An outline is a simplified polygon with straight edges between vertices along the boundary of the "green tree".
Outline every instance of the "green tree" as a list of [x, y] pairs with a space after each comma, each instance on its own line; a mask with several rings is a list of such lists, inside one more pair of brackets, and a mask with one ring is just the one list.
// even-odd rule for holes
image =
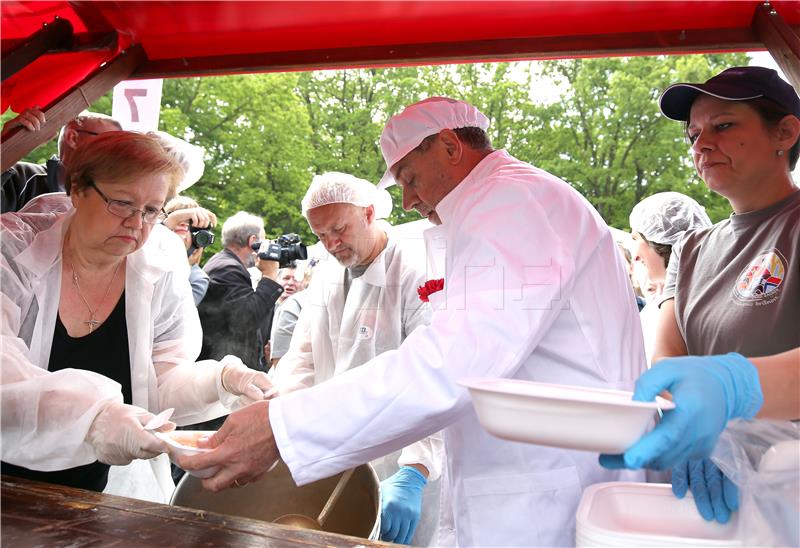
[[717, 220], [729, 213], [727, 201], [709, 191], [695, 174], [681, 124], [665, 119], [658, 110], [658, 96], [668, 85], [681, 81], [703, 81], [727, 66], [747, 63], [746, 54], [720, 55], [669, 56], [546, 61], [543, 73], [563, 87], [563, 93], [559, 101], [544, 105], [523, 105], [523, 122], [520, 135], [512, 141], [512, 153], [562, 177], [588, 198], [611, 226], [628, 229], [628, 215], [632, 207], [645, 196], [665, 190], [675, 190], [692, 196], [705, 205], [712, 219]]
[[[297, 232], [310, 240], [310, 231], [300, 212], [299, 204], [311, 176], [312, 151], [309, 137], [310, 129], [307, 110], [293, 91], [299, 75], [288, 73], [164, 80], [160, 129], [206, 148], [205, 170], [201, 180], [184, 192], [216, 213], [221, 223], [236, 211], [243, 210], [264, 217], [268, 236], [274, 237], [287, 232]], [[219, 249], [218, 241], [211, 251]]]
[[[380, 179], [386, 168], [379, 146], [380, 133], [387, 119], [408, 105], [426, 97], [441, 95], [456, 97], [472, 102], [492, 120], [490, 134], [496, 144], [505, 147], [514, 124], [514, 117], [508, 115], [510, 106], [527, 100], [528, 94], [525, 83], [511, 78], [512, 71], [528, 64], [510, 63], [495, 63], [350, 70], [305, 73], [300, 77], [296, 91], [306, 104], [312, 129], [311, 140], [314, 150], [312, 170], [316, 173], [331, 171], [342, 171], [376, 182]], [[401, 192], [393, 186], [390, 190], [395, 206], [390, 220], [397, 223], [419, 219], [417, 212], [403, 212]]]
[[[435, 67], [405, 67], [393, 69], [374, 69], [331, 71], [304, 73], [299, 79], [296, 92], [306, 106], [311, 126], [311, 142], [313, 147], [312, 170], [315, 174], [331, 171], [345, 172], [375, 182], [380, 179], [386, 167], [379, 148], [379, 136], [387, 118], [407, 104], [413, 103], [426, 94], [425, 74], [439, 72]], [[392, 189], [395, 204], [392, 221], [398, 222], [419, 218], [416, 213], [406, 214], [399, 205], [397, 189]]]
[[[492, 144], [563, 178], [588, 198], [610, 225], [625, 229], [630, 208], [649, 194], [669, 189], [689, 194], [705, 205], [714, 221], [729, 214], [728, 202], [708, 191], [694, 173], [681, 125], [661, 117], [656, 104], [660, 91], [677, 81], [702, 81], [727, 66], [747, 63], [746, 54], [559, 60], [540, 63], [492, 63], [247, 75], [164, 80], [160, 129], [206, 148], [205, 173], [199, 182], [185, 192], [224, 219], [240, 209], [264, 216], [270, 237], [294, 230], [310, 241], [312, 236], [298, 206], [314, 174], [326, 171], [344, 171], [376, 182], [386, 170], [379, 146], [379, 136], [386, 119], [424, 96], [445, 95], [470, 101], [489, 117]], [[402, 212], [400, 189], [392, 188], [395, 206], [390, 221], [403, 222], [419, 218], [415, 212]], [[556, 101], [543, 102], [536, 97], [542, 85], [554, 81], [561, 96]], [[26, 160], [40, 162], [56, 152], [54, 140], [30, 154]], [[111, 112], [111, 93], [91, 107], [98, 112]]]

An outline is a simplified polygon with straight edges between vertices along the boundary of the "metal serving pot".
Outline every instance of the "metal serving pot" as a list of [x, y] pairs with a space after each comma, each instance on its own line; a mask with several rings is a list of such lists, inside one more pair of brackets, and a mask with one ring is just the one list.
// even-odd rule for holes
[[[337, 475], [299, 487], [295, 484], [285, 463], [281, 461], [260, 479], [240, 488], [232, 488], [216, 493], [202, 489], [201, 480], [188, 474], [184, 475], [174, 491], [170, 503], [174, 505], [271, 522], [284, 514], [301, 514], [314, 518], [320, 513], [342, 474]], [[365, 464], [357, 467], [343, 490], [341, 497], [332, 510], [323, 527], [324, 531], [377, 540], [380, 532], [379, 478], [371, 465]]]

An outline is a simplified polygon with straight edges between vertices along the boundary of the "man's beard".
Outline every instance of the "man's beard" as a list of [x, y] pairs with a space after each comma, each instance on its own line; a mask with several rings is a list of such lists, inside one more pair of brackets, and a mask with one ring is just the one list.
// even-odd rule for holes
[[256, 254], [252, 253], [248, 256], [248, 258], [246, 266], [248, 268], [254, 267], [255, 266]]

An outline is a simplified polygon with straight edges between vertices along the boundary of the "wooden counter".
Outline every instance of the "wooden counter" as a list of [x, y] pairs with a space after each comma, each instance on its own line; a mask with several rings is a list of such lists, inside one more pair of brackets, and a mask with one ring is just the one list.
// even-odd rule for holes
[[368, 547], [389, 546], [384, 543], [324, 532], [297, 530], [261, 521], [218, 514], [25, 480], [7, 476], [0, 476], [0, 544], [5, 547], [44, 546], [182, 546], [291, 547], [326, 546], [349, 547], [364, 546]]

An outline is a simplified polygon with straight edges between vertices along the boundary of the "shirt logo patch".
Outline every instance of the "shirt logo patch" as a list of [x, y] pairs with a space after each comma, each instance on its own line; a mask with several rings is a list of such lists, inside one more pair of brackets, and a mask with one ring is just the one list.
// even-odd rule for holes
[[752, 260], [739, 276], [735, 285], [734, 293], [737, 298], [748, 301], [763, 300], [773, 296], [780, 286], [786, 274], [785, 260], [778, 250], [773, 250], [762, 254]]
[[357, 338], [363, 340], [370, 339], [372, 336], [372, 330], [369, 326], [363, 325], [358, 327]]

